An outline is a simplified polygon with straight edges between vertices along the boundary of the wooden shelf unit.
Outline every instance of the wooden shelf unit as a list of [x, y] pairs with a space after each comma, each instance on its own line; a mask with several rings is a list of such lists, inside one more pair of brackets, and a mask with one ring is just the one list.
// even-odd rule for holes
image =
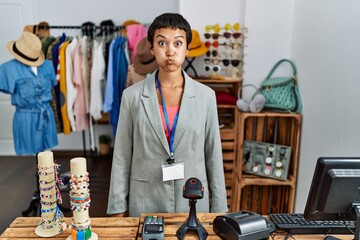
[[[232, 179], [231, 211], [250, 210], [261, 214], [278, 213], [291, 213], [294, 209], [299, 153], [301, 122], [301, 114], [268, 112], [254, 113], [247, 113], [241, 112], [239, 115], [239, 122], [238, 129], [239, 129], [237, 157], [234, 168]], [[277, 144], [291, 146], [292, 151], [288, 173], [288, 179], [284, 181], [243, 173], [243, 146], [245, 140], [252, 140]]]
[[[229, 210], [231, 207], [232, 185], [233, 169], [237, 158], [238, 140], [238, 135], [239, 111], [235, 105], [231, 105], [219, 104], [218, 107], [219, 123], [225, 125], [220, 128], [220, 132], [222, 144], [222, 150], [224, 169], [226, 187], [227, 195], [227, 199]], [[212, 88], [216, 92], [223, 91], [234, 95], [242, 84], [242, 78], [232, 79], [226, 78], [228, 79], [195, 79], [198, 81]]]
[[237, 148], [238, 142], [237, 135], [238, 129], [239, 113], [235, 105], [218, 105], [218, 109], [219, 117], [220, 124], [225, 124], [220, 130], [221, 139], [222, 143], [222, 150], [224, 170], [226, 187], [227, 193], [228, 207], [231, 208], [232, 185], [233, 169], [235, 164], [237, 153]]

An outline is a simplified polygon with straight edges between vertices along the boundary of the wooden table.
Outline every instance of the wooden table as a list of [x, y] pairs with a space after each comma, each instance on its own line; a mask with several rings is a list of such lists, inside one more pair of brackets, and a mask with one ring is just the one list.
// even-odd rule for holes
[[[99, 239], [123, 239], [127, 240], [132, 239], [141, 239], [142, 228], [144, 217], [148, 215], [160, 215], [164, 216], [165, 222], [165, 239], [170, 240], [177, 240], [176, 233], [178, 229], [184, 222], [188, 216], [188, 213], [156, 213], [152, 214], [144, 214], [139, 218], [133, 218], [129, 217], [123, 218], [117, 218], [113, 217], [105, 218], [91, 218], [91, 222], [92, 230], [98, 235]], [[35, 228], [42, 218], [37, 217], [17, 217], [10, 225], [0, 236], [1, 240], [10, 239], [33, 239], [44, 240], [35, 234]], [[200, 222], [209, 233], [208, 240], [218, 240], [220, 239], [213, 230], [212, 225], [213, 219], [220, 214], [208, 213], [197, 213], [197, 216]], [[319, 240], [324, 239], [324, 235], [294, 235], [288, 239], [303, 240], [310, 240], [308, 239]], [[286, 234], [280, 231], [277, 231], [271, 235], [274, 237], [268, 239], [281, 240], [285, 238]], [[66, 239], [70, 234], [70, 229], [68, 228], [64, 232], [50, 239]], [[193, 232], [189, 231], [184, 239], [198, 239], [197, 234]], [[342, 240], [353, 239], [353, 235], [333, 235]], [[71, 218], [65, 218], [65, 222], [69, 225], [71, 224]]]
[[[109, 218], [91, 218], [92, 231], [96, 233], [100, 239], [127, 239], [136, 239], [138, 231], [139, 222], [139, 218], [115, 218], [111, 217]], [[40, 239], [45, 240], [39, 237], [35, 234], [35, 229], [37, 225], [41, 219], [40, 217], [19, 217], [14, 220], [6, 230], [0, 235], [0, 239]], [[67, 230], [56, 236], [50, 239], [61, 239], [63, 240], [70, 236], [71, 232], [70, 228], [67, 228]], [[71, 223], [71, 218], [65, 218], [65, 221], [69, 227]]]

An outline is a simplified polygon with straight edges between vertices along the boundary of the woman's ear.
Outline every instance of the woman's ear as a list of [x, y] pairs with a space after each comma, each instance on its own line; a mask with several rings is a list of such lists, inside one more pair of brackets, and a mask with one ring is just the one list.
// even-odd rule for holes
[[150, 51], [153, 56], [154, 54], [153, 47], [152, 49], [151, 47]]
[[186, 53], [186, 57], [188, 55], [189, 51], [189, 49], [187, 49]]

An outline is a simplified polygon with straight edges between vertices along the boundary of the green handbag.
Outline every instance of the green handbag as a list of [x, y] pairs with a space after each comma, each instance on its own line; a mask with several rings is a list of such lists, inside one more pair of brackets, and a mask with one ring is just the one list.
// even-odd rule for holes
[[[270, 110], [284, 112], [295, 112], [299, 113], [302, 109], [302, 103], [297, 83], [297, 77], [296, 79], [297, 72], [296, 68], [293, 62], [287, 59], [282, 59], [276, 63], [269, 73], [267, 77], [262, 81], [260, 92], [265, 98], [265, 103], [264, 108]], [[280, 64], [285, 62], [289, 63], [292, 67], [293, 73], [291, 77], [272, 77], [272, 75]]]

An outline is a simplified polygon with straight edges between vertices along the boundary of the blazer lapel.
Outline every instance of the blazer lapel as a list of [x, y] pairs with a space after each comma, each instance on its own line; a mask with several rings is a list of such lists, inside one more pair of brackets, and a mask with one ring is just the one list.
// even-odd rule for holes
[[155, 75], [156, 71], [154, 71], [154, 73], [144, 80], [144, 85], [142, 97], [142, 102], [144, 106], [148, 119], [151, 124], [153, 129], [162, 145], [169, 155], [170, 155], [168, 142], [167, 141], [163, 128], [160, 116], [159, 106], [157, 97], [156, 93], [155, 82]]
[[184, 134], [185, 131], [190, 120], [193, 115], [196, 108], [195, 87], [192, 79], [183, 71], [183, 73], [185, 80], [185, 86], [183, 95], [181, 103], [179, 115], [176, 129], [175, 134], [174, 145], [174, 149], [175, 151], [176, 147]]

